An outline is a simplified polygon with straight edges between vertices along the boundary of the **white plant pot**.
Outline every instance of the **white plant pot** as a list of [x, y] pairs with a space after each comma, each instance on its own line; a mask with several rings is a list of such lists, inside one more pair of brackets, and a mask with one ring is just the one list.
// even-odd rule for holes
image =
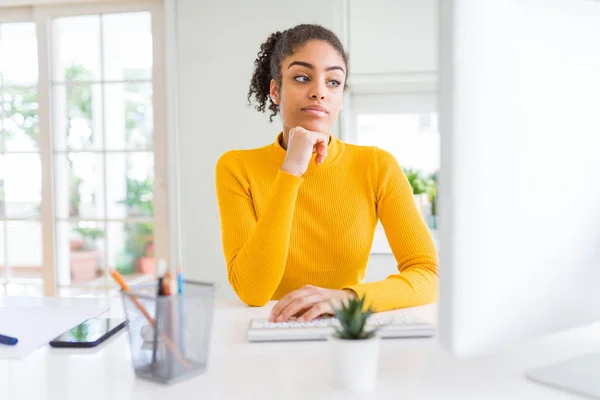
[[376, 386], [379, 352], [379, 338], [377, 335], [368, 339], [355, 340], [341, 339], [334, 335], [329, 338], [332, 346], [332, 352], [334, 371], [334, 383], [337, 388], [348, 391], [359, 392], [372, 391]]

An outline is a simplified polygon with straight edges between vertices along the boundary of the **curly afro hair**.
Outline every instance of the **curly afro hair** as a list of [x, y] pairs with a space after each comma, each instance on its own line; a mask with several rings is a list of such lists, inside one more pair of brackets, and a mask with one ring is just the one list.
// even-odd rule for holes
[[[281, 62], [299, 47], [312, 40], [320, 40], [329, 43], [341, 56], [348, 71], [349, 58], [338, 37], [330, 30], [319, 25], [309, 24], [301, 24], [284, 31], [272, 33], [261, 46], [254, 64], [255, 65], [247, 97], [249, 104], [251, 104], [253, 96], [256, 104], [255, 108], [260, 112], [265, 112], [268, 102], [268, 109], [272, 111], [268, 121], [273, 122], [273, 117], [279, 113], [279, 107], [270, 98], [270, 80], [274, 78], [281, 88]], [[344, 81], [344, 90], [348, 87]]]

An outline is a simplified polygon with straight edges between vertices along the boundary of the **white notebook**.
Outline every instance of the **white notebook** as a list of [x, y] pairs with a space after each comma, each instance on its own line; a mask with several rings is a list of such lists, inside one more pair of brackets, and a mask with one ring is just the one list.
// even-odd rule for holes
[[106, 306], [96, 299], [25, 297], [5, 297], [0, 299], [0, 334], [18, 338], [18, 343], [12, 346], [0, 344], [0, 359], [23, 359], [39, 348], [46, 345], [54, 338], [64, 332], [76, 326], [87, 319], [92, 318], [108, 310]]

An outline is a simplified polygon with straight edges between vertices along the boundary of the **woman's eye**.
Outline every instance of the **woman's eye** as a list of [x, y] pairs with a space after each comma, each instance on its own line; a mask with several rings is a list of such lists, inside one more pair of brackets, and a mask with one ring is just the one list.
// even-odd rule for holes
[[335, 87], [339, 87], [341, 84], [341, 82], [337, 80], [330, 80], [329, 82], [331, 86]]
[[308, 77], [300, 75], [301, 76], [296, 76], [294, 79], [299, 82], [308, 82]]

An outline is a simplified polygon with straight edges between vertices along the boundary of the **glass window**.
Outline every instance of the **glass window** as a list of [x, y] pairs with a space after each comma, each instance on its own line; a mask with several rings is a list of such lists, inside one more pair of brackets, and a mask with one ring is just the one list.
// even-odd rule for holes
[[[436, 207], [437, 191], [437, 175], [440, 165], [440, 137], [438, 127], [438, 117], [435, 108], [435, 97], [431, 94], [409, 94], [405, 95], [357, 95], [352, 99], [354, 113], [352, 134], [348, 135], [348, 141], [361, 145], [376, 146], [390, 152], [402, 167], [412, 187], [416, 205], [435, 238], [437, 225], [437, 211]], [[371, 253], [392, 253], [390, 249], [382, 224], [378, 223]]]
[[154, 260], [149, 259], [153, 245], [153, 210], [152, 205], [154, 174], [152, 78], [152, 45], [151, 16], [149, 12], [106, 14], [62, 17], [52, 20], [53, 45], [55, 57], [52, 86], [54, 133], [56, 140], [54, 145], [56, 194], [58, 282], [60, 286], [84, 283], [98, 286], [105, 285], [106, 269], [115, 268], [124, 276], [154, 275]]
[[[40, 295], [46, 292], [55, 293], [52, 282], [44, 283], [44, 276], [56, 275], [59, 295], [93, 294], [104, 295], [108, 287], [117, 287], [107, 270], [115, 267], [128, 281], [154, 279], [154, 226], [166, 226], [167, 207], [153, 208], [155, 167], [162, 172], [166, 168], [164, 155], [158, 158], [154, 151], [154, 120], [163, 120], [165, 110], [154, 108], [154, 97], [163, 98], [161, 76], [153, 76], [154, 64], [154, 48], [162, 43], [162, 37], [155, 43], [152, 21], [154, 10], [143, 4], [109, 3], [82, 6], [71, 4], [9, 8], [0, 15], [0, 295]], [[54, 242], [53, 254], [45, 254], [43, 243]], [[38, 96], [38, 86], [50, 89], [49, 96]], [[48, 257], [57, 261], [48, 267], [43, 263]], [[157, 189], [164, 198], [165, 187]], [[48, 60], [38, 65], [38, 59]]]
[[0, 23], [0, 231], [0, 294], [20, 294], [19, 288], [26, 284], [33, 293], [42, 288], [42, 262], [41, 193], [42, 180], [41, 159], [39, 144], [39, 124], [37, 94], [38, 72], [38, 62], [36, 26], [33, 22]]

